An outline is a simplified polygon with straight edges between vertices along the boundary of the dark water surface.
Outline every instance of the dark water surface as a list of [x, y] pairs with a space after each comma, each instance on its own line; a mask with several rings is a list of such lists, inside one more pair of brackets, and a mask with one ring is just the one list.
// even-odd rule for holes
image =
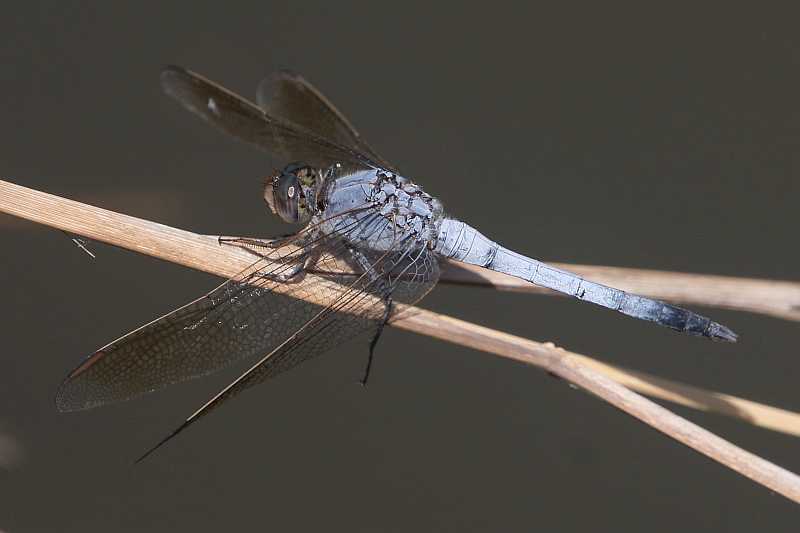
[[[0, 175], [22, 184], [199, 232], [271, 236], [288, 231], [266, 212], [259, 188], [274, 164], [262, 154], [228, 140], [161, 95], [157, 73], [166, 62], [186, 65], [250, 97], [262, 75], [285, 66], [301, 72], [325, 91], [379, 151], [444, 201], [447, 209], [505, 245], [540, 259], [799, 280], [800, 260], [797, 241], [800, 158], [800, 39], [790, 14], [740, 13], [694, 8], [691, 12], [553, 12], [543, 8], [387, 6], [260, 2], [187, 2], [154, 8], [27, 3], [3, 9], [0, 32]], [[58, 414], [52, 402], [57, 384], [81, 356], [214, 286], [213, 277], [98, 244], [92, 262], [61, 234], [0, 217], [2, 311], [0, 373], [0, 530], [12, 533], [35, 531], [528, 531], [796, 531], [795, 505], [544, 373], [459, 347], [397, 331], [385, 334], [367, 390], [356, 385], [367, 354], [364, 338], [240, 397], [135, 468], [130, 462], [232, 377], [230, 372], [127, 403], [83, 413]], [[798, 324], [726, 311], [698, 309], [738, 331], [741, 341], [733, 346], [689, 338], [586, 305], [559, 299], [440, 287], [423, 302], [425, 307], [686, 382], [800, 411]], [[716, 415], [676, 408], [678, 413], [791, 470], [800, 471], [800, 441]]]

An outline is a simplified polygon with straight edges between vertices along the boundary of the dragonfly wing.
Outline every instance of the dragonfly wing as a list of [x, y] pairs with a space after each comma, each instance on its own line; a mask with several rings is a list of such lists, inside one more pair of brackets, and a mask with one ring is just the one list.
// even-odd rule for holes
[[275, 116], [227, 89], [189, 70], [170, 65], [161, 73], [161, 81], [164, 91], [187, 109], [224, 132], [242, 141], [249, 143], [282, 159], [284, 163], [301, 162], [323, 169], [337, 163], [343, 164], [346, 168], [373, 168], [379, 165], [353, 147], [344, 146], [280, 117]]
[[184, 380], [209, 374], [224, 367], [232, 361], [258, 356], [270, 351], [318, 311], [318, 306], [307, 302], [312, 296], [325, 305], [334, 295], [319, 293], [325, 289], [320, 285], [285, 277], [301, 270], [310, 257], [316, 257], [319, 265], [335, 263], [334, 257], [343, 251], [342, 237], [358, 227], [354, 224], [340, 226], [339, 232], [331, 236], [313, 234], [313, 228], [304, 230], [277, 248], [255, 250], [262, 257], [247, 269], [202, 297], [121, 337], [92, 354], [69, 374], [58, 390], [56, 403], [59, 410], [69, 411], [85, 409], [132, 398]]
[[189, 417], [185, 422], [142, 456], [140, 460], [195, 422], [244, 390], [282, 373], [366, 331], [373, 331], [381, 325], [390, 301], [393, 309], [399, 309], [394, 305], [399, 299], [402, 303], [411, 304], [422, 298], [438, 281], [439, 269], [436, 258], [426, 246], [414, 243], [401, 246], [394, 250], [373, 256], [365, 269], [357, 269], [353, 274], [337, 276], [331, 288], [329, 303], [301, 325], [281, 343]]
[[292, 71], [280, 71], [265, 79], [260, 83], [257, 92], [257, 104], [264, 112], [291, 122], [330, 140], [364, 154], [379, 166], [397, 173], [396, 168], [376, 152], [360, 135], [355, 128], [341, 112], [315, 87], [301, 76]]

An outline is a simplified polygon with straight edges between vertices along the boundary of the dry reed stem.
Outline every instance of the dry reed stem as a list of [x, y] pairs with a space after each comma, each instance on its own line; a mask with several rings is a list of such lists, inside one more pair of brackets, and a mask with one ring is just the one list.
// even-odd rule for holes
[[[592, 393], [658, 430], [724, 465], [800, 504], [800, 477], [730, 443], [631, 391], [604, 373], [610, 370], [603, 364], [545, 343], [539, 343], [418, 308], [412, 308], [391, 325], [480, 350], [531, 365], [538, 366]], [[72, 233], [224, 277], [230, 277], [247, 267], [254, 259], [247, 251], [231, 247], [220, 247], [215, 237], [199, 235], [72, 201], [0, 180], [0, 211]], [[630, 385], [646, 388], [650, 394], [659, 389], [672, 395], [671, 400], [681, 398], [682, 403], [741, 417], [740, 410], [757, 408], [765, 415], [764, 406], [728, 403], [724, 397], [638, 373], [626, 373], [619, 369], [613, 369], [617, 377], [627, 374]], [[790, 418], [797, 414], [784, 412]], [[690, 388], [694, 394], [685, 394]]]

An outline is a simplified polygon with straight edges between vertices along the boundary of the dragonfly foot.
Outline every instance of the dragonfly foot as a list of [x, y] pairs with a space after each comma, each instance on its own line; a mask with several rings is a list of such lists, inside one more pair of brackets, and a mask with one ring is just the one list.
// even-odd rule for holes
[[390, 296], [387, 300], [384, 315], [379, 325], [377, 330], [370, 343], [368, 359], [363, 378], [359, 382], [362, 386], [366, 386], [369, 377], [374, 355], [374, 351], [378, 341], [391, 314], [392, 306], [392, 301]]
[[285, 284], [288, 283], [299, 283], [304, 280], [306, 273], [304, 263], [299, 263], [290, 268], [288, 271], [277, 273], [269, 272], [261, 273], [260, 276], [264, 279], [271, 281]]
[[281, 246], [286, 243], [286, 238], [282, 237], [274, 240], [253, 238], [237, 237], [232, 237], [218, 236], [218, 243], [221, 245], [236, 245], [248, 248], [252, 247], [273, 249]]

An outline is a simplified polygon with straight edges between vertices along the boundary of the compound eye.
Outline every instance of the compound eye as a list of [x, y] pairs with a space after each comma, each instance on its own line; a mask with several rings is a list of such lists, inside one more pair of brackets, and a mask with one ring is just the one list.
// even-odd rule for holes
[[[313, 189], [316, 185], [316, 175], [314, 169], [305, 165], [294, 163], [287, 166], [266, 182], [264, 193], [264, 197], [271, 210], [286, 222], [293, 223], [306, 223], [313, 217]], [[307, 196], [310, 190], [312, 194], [311, 201]]]
[[278, 192], [279, 198], [277, 198], [278, 213], [286, 222], [295, 223], [299, 221], [298, 202], [298, 180], [296, 175], [288, 173], [284, 173], [281, 177]]
[[298, 202], [299, 198], [299, 185], [297, 176], [290, 172], [284, 171], [277, 176], [269, 180], [265, 186], [264, 197], [269, 206], [272, 211], [285, 221], [291, 223], [297, 223], [299, 220]]

